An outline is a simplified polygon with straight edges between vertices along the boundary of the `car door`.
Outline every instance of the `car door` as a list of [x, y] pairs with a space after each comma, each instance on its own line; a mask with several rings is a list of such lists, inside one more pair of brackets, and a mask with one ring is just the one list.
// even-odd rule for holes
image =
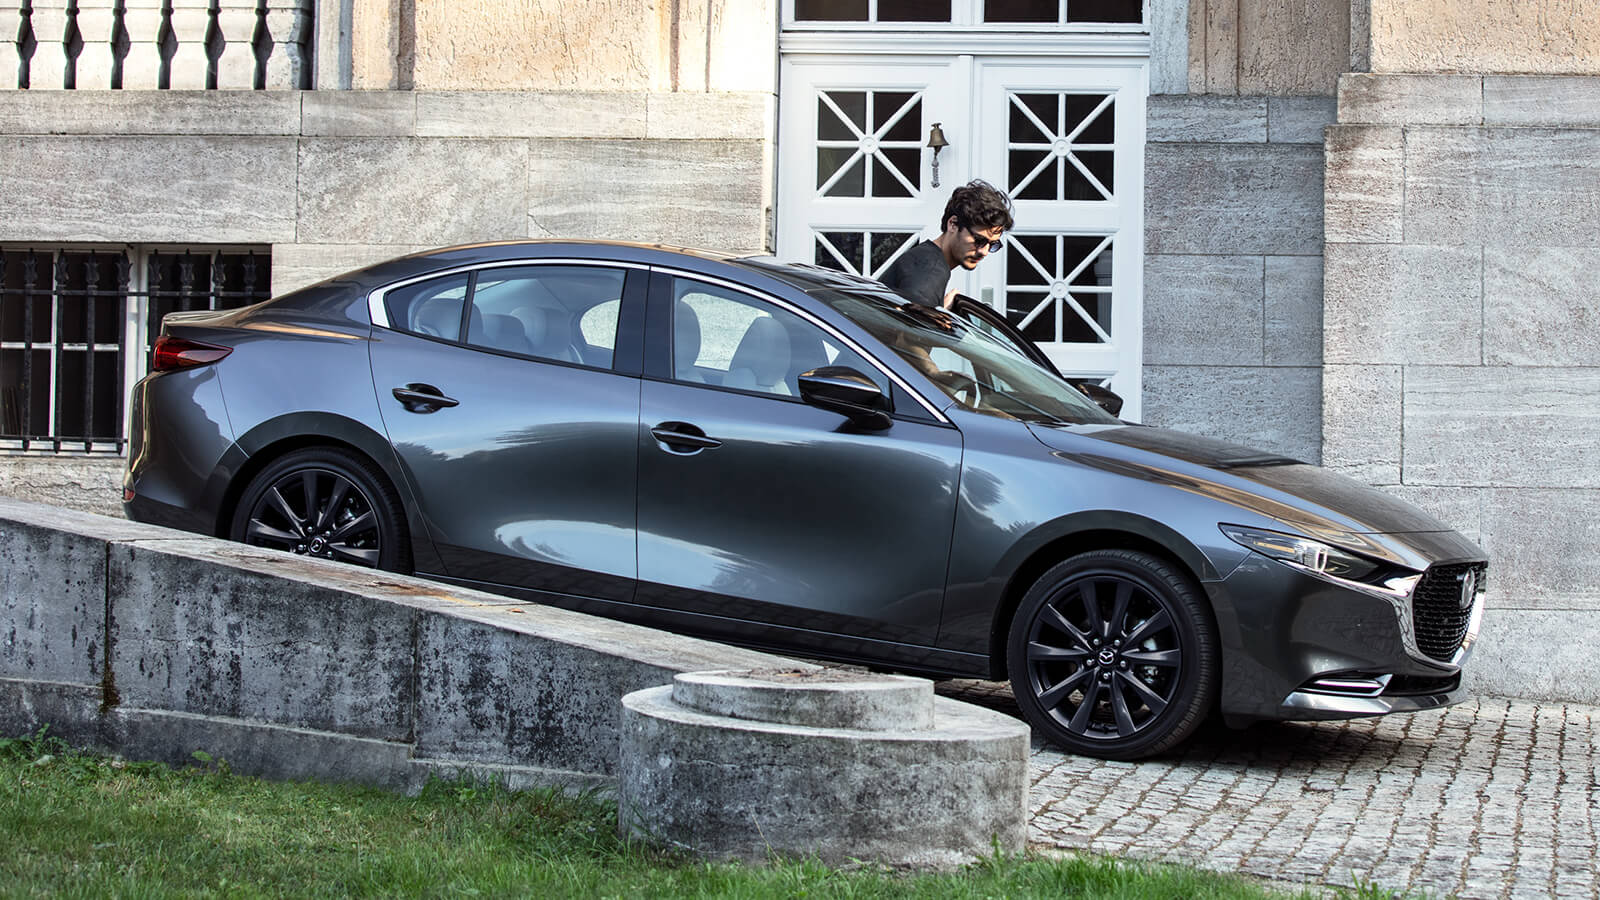
[[385, 426], [423, 515], [449, 577], [570, 596], [627, 602], [633, 594], [640, 339], [646, 271], [613, 265], [525, 262], [482, 267], [390, 287], [380, 299], [390, 327], [373, 329], [372, 372]]
[[920, 410], [923, 420], [899, 413], [886, 431], [853, 429], [841, 415], [808, 405], [799, 399], [798, 374], [822, 365], [851, 365], [889, 391], [889, 379], [833, 332], [789, 304], [732, 285], [658, 272], [652, 283], [639, 434], [639, 603], [682, 613], [674, 622], [702, 633], [753, 643], [873, 656], [889, 645], [931, 645], [937, 635], [963, 449], [959, 431]]

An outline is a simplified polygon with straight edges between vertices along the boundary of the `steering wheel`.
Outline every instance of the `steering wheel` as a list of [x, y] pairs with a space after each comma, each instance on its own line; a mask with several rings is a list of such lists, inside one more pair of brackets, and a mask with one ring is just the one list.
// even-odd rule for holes
[[983, 392], [979, 383], [964, 373], [952, 370], [942, 370], [932, 376], [933, 380], [946, 388], [957, 401], [970, 408], [978, 407], [982, 399]]

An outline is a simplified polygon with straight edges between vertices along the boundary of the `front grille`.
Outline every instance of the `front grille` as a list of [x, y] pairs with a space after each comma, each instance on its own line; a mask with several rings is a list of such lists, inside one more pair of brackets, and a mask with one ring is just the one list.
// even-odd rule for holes
[[1418, 584], [1413, 597], [1413, 613], [1414, 633], [1419, 650], [1432, 659], [1449, 662], [1466, 637], [1473, 604], [1462, 605], [1462, 579], [1469, 572], [1475, 572], [1478, 591], [1485, 587], [1486, 563], [1466, 563], [1436, 566], [1428, 570]]

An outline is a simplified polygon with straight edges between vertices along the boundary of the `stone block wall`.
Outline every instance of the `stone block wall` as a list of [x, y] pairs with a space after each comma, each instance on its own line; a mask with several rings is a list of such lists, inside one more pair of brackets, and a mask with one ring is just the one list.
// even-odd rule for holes
[[761, 92], [706, 94], [560, 92], [28, 92], [0, 95], [0, 181], [12, 187], [0, 199], [0, 241], [42, 244], [80, 242], [269, 244], [273, 250], [275, 294], [399, 253], [455, 243], [551, 236], [634, 240], [759, 252], [768, 247], [775, 96]]
[[1600, 77], [1348, 74], [1341, 82], [1337, 123], [1327, 137], [1323, 413], [1323, 462], [1429, 509], [1480, 542], [1490, 554], [1489, 609], [1474, 675], [1486, 693], [1600, 702], [1600, 686], [1591, 675], [1586, 636], [1600, 634], [1600, 567], [1590, 549], [1600, 543], [1600, 233]]
[[1334, 102], [1328, 98], [1174, 95], [1149, 98], [1146, 156], [1146, 247], [1144, 317], [1144, 421], [1277, 451], [1314, 463], [1321, 456], [1322, 271], [1323, 127], [1333, 120]]

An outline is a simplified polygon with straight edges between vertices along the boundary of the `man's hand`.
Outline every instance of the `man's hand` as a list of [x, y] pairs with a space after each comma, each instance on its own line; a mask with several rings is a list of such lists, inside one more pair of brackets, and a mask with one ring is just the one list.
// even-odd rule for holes
[[948, 332], [953, 331], [956, 323], [955, 317], [944, 309], [927, 306], [913, 302], [908, 302], [901, 305], [901, 309], [913, 315], [924, 322]]

